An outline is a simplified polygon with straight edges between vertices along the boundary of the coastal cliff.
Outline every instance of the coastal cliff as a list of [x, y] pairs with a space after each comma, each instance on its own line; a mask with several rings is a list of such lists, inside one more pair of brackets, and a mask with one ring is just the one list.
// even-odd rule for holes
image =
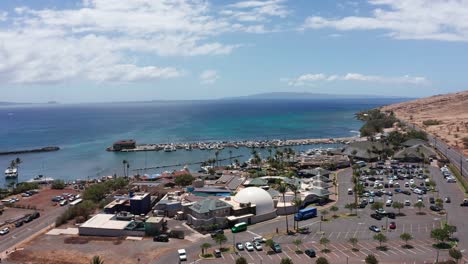
[[398, 118], [418, 126], [427, 132], [435, 136], [444, 141], [452, 147], [463, 150], [464, 154], [468, 155], [468, 90], [462, 92], [439, 95], [396, 104], [392, 104], [381, 108], [382, 111], [393, 111]]

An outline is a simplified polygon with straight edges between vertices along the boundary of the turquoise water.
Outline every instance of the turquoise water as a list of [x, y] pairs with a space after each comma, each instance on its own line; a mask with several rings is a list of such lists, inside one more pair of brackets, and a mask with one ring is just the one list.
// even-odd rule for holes
[[[104, 151], [116, 140], [132, 138], [139, 143], [154, 143], [265, 139], [324, 138], [355, 135], [362, 123], [353, 118], [356, 112], [397, 101], [388, 99], [384, 100], [356, 100], [283, 100], [205, 101], [97, 104], [0, 107], [0, 150], [4, 151], [51, 146], [60, 146], [61, 150], [56, 152], [18, 155], [23, 161], [20, 167], [20, 180], [27, 180], [39, 174], [67, 180], [92, 178], [116, 173], [122, 175], [122, 159], [130, 161], [131, 169], [150, 166], [158, 166], [203, 161], [214, 157], [214, 151], [205, 151], [195, 150], [190, 152], [183, 150], [168, 153], [164, 152], [114, 153]], [[241, 160], [249, 159], [250, 149], [233, 149], [232, 156], [245, 155]], [[4, 169], [15, 156], [0, 156], [0, 168]], [[180, 167], [147, 171], [148, 174], [159, 173], [164, 170], [180, 169]], [[230, 152], [226, 149], [221, 151], [220, 158], [228, 158]], [[311, 148], [309, 146], [300, 146], [298, 150]], [[4, 178], [0, 177], [0, 185], [4, 185]], [[191, 166], [196, 171], [199, 166]]]

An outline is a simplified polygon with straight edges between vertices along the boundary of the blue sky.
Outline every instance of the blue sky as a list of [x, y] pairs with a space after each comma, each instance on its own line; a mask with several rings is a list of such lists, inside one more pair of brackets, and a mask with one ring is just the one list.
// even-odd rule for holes
[[63, 1], [8, 0], [0, 2], [0, 86], [2, 90], [2, 101], [39, 102], [54, 100], [62, 102], [83, 102], [162, 99], [205, 99], [227, 97], [269, 92], [301, 92], [343, 94], [367, 94], [417, 97], [466, 90], [468, 78], [468, 0], [411, 0], [327, 1], [293, 0], [218, 1], [190, 0], [99, 0]]

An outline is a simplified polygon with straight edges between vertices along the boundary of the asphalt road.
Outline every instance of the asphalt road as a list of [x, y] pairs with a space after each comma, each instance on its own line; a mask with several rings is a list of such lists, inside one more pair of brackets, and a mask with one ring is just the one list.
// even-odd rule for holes
[[3, 257], [7, 250], [11, 251], [13, 249], [18, 246], [23, 242], [39, 233], [49, 226], [55, 224], [56, 218], [66, 210], [66, 207], [58, 207], [46, 212], [41, 212], [41, 217], [32, 221], [28, 223], [24, 223], [21, 227], [15, 228], [11, 228], [10, 232], [6, 235], [0, 237], [0, 257], [4, 258]]
[[[433, 240], [429, 237], [431, 230], [440, 227], [441, 221], [445, 220], [446, 216], [437, 214], [429, 210], [429, 197], [438, 195], [441, 197], [450, 196], [452, 203], [444, 205], [448, 212], [448, 218], [449, 223], [457, 226], [458, 232], [454, 235], [460, 239], [458, 248], [464, 252], [468, 252], [468, 230], [465, 223], [467, 208], [458, 206], [463, 198], [463, 194], [455, 183], [446, 183], [441, 174], [439, 168], [431, 167], [430, 171], [433, 179], [437, 184], [438, 193], [430, 193], [422, 197], [427, 207], [423, 210], [427, 215], [416, 215], [417, 209], [410, 206], [401, 210], [406, 216], [389, 219], [388, 223], [395, 221], [397, 226], [395, 230], [382, 231], [388, 238], [387, 251], [376, 250], [377, 243], [373, 238], [374, 233], [368, 229], [369, 225], [387, 226], [386, 218], [379, 221], [369, 217], [371, 211], [370, 206], [358, 210], [358, 217], [344, 217], [321, 223], [319, 217], [300, 222], [300, 226], [309, 226], [311, 233], [291, 236], [284, 235], [285, 225], [285, 217], [279, 217], [269, 221], [249, 226], [248, 231], [239, 233], [234, 236], [231, 232], [225, 231], [228, 241], [224, 246], [230, 246], [237, 242], [251, 241], [254, 236], [271, 237], [283, 247], [283, 253], [268, 255], [265, 250], [249, 252], [244, 250], [237, 253], [224, 253], [221, 259], [217, 261], [209, 260], [199, 260], [200, 244], [207, 242], [212, 244], [213, 248], [217, 247], [209, 235], [185, 248], [188, 253], [188, 263], [233, 263], [238, 256], [242, 255], [251, 263], [279, 263], [282, 257], [292, 258], [294, 263], [309, 262], [309, 258], [303, 254], [295, 254], [296, 247], [292, 241], [296, 239], [301, 239], [303, 244], [299, 247], [303, 250], [307, 248], [315, 249], [319, 256], [324, 256], [334, 263], [361, 263], [367, 254], [372, 253], [385, 263], [430, 263], [435, 260], [437, 252], [432, 247]], [[354, 195], [347, 195], [347, 189], [351, 187], [351, 169], [346, 169], [339, 174], [339, 199], [336, 205], [340, 208], [339, 215], [349, 212], [343, 208], [345, 204], [354, 201]], [[399, 235], [404, 232], [412, 235], [414, 239], [409, 242], [415, 247], [411, 249], [403, 249]], [[175, 263], [178, 259], [176, 248], [173, 252], [158, 259], [154, 263]], [[418, 198], [414, 193], [409, 196], [402, 194], [396, 194], [392, 200], [402, 202], [408, 198], [413, 205]], [[329, 247], [332, 251], [326, 254], [320, 252], [323, 247], [319, 243], [320, 237], [327, 237], [331, 242]], [[351, 237], [358, 237], [360, 252], [351, 251], [351, 246], [347, 240]], [[441, 251], [439, 260], [449, 259], [447, 251]], [[291, 228], [294, 219], [290, 215], [289, 222]], [[396, 209], [385, 207], [386, 210], [396, 212]], [[280, 234], [275, 233], [276, 228], [280, 229]], [[381, 201], [385, 201], [387, 197], [381, 197]], [[331, 218], [331, 214], [327, 214], [327, 218]], [[415, 180], [418, 185], [420, 180]], [[466, 256], [464, 261], [468, 261]]]

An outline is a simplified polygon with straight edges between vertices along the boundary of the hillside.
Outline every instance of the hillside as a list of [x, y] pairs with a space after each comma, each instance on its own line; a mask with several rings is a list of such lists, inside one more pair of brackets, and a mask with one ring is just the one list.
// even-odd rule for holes
[[453, 147], [463, 150], [466, 156], [468, 153], [468, 144], [463, 142], [463, 138], [468, 137], [468, 91], [458, 92], [458, 93], [438, 95], [406, 102], [394, 104], [382, 107], [382, 111], [393, 111], [398, 118], [417, 125], [422, 128], [427, 132], [432, 134], [443, 140]]

